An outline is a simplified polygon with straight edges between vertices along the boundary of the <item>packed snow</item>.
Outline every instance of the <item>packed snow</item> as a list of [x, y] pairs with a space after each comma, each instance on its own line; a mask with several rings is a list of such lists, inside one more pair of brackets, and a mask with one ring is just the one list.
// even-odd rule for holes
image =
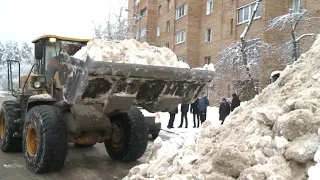
[[86, 46], [82, 47], [73, 57], [83, 60], [86, 60], [88, 56], [95, 61], [100, 61], [121, 63], [140, 64], [148, 65], [163, 66], [185, 68], [190, 68], [188, 64], [178, 60], [178, 59], [174, 52], [169, 49], [170, 48], [152, 46], [145, 42], [141, 43], [133, 39], [124, 40], [120, 41], [112, 41], [99, 39], [95, 39], [88, 42]]
[[51, 95], [47, 94], [38, 94], [40, 95], [35, 95], [29, 97], [32, 99], [50, 99], [53, 97]]
[[207, 70], [211, 71], [215, 71], [215, 69], [214, 64], [210, 63], [211, 64], [206, 64], [202, 67], [193, 68], [196, 69]]
[[234, 179], [245, 180], [258, 180], [265, 179], [272, 180], [307, 179], [311, 180], [320, 179], [320, 142], [318, 133], [320, 125], [320, 75], [320, 65], [318, 61], [320, 57], [320, 35], [309, 51], [301, 56], [293, 65], [287, 66], [275, 83], [271, 84], [253, 99], [241, 107], [236, 108], [226, 119], [227, 123], [217, 129], [211, 121], [206, 121], [202, 126], [199, 134], [183, 138], [176, 137], [164, 142], [159, 138], [155, 140], [155, 144], [150, 155], [150, 160], [146, 163], [133, 167], [124, 179], [213, 179], [230, 180]]

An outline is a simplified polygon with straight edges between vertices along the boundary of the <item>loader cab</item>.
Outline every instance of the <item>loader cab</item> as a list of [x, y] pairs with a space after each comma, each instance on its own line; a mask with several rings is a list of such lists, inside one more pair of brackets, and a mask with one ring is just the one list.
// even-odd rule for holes
[[85, 46], [90, 39], [79, 39], [75, 38], [65, 37], [54, 35], [44, 35], [32, 41], [35, 45], [34, 52], [35, 57], [35, 61], [34, 64], [36, 64], [35, 71], [39, 74], [45, 75], [45, 74], [49, 67], [53, 66], [51, 67], [59, 66], [59, 55], [62, 53], [67, 53], [72, 56], [73, 55], [84, 46]]

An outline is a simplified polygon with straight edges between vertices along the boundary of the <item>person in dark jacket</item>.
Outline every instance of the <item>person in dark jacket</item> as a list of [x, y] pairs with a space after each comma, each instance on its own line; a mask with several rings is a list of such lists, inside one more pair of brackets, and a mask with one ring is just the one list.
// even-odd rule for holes
[[204, 122], [207, 118], [207, 108], [209, 105], [209, 98], [208, 100], [207, 96], [204, 97], [205, 101], [205, 104], [206, 106], [204, 114]]
[[167, 127], [168, 129], [173, 128], [175, 128], [173, 126], [176, 114], [178, 113], [178, 107], [176, 107], [176, 108], [170, 111], [169, 110], [170, 117]]
[[230, 113], [230, 106], [228, 102], [227, 103], [226, 98], [223, 98], [221, 104], [220, 102], [219, 113], [219, 119], [221, 122], [222, 120], [221, 125], [223, 124], [225, 119]]
[[204, 97], [203, 98], [198, 100], [198, 108], [200, 117], [201, 125], [206, 119], [206, 114], [207, 108], [209, 104], [209, 101], [207, 97], [206, 96]]
[[188, 121], [187, 114], [189, 110], [189, 104], [181, 104], [181, 111], [180, 109], [181, 113], [181, 122], [179, 127], [180, 129], [183, 125], [183, 121], [185, 118], [185, 125], [186, 123], [185, 128], [189, 127], [188, 126]]
[[234, 93], [233, 95], [232, 93], [232, 98], [233, 96], [231, 104], [231, 109], [230, 107], [231, 113], [236, 107], [240, 106], [240, 102], [241, 102], [238, 96]]
[[[198, 108], [198, 98], [196, 101], [191, 104], [190, 109], [190, 113], [194, 114], [193, 115], [193, 121], [194, 125], [193, 128], [197, 127], [198, 128], [199, 128], [200, 122], [200, 116]], [[197, 122], [196, 120], [197, 118]]]

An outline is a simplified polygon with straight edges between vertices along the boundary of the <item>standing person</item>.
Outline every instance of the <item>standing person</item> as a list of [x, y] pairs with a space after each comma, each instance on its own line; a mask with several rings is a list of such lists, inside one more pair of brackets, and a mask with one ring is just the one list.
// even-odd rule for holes
[[203, 98], [198, 100], [198, 108], [200, 117], [201, 125], [206, 119], [206, 113], [207, 107], [209, 103], [207, 98], [205, 97], [207, 96], [203, 97]]
[[219, 119], [221, 122], [222, 120], [221, 125], [223, 124], [225, 119], [230, 113], [230, 106], [228, 102], [227, 103], [226, 98], [223, 98], [221, 104], [220, 102], [219, 113]]
[[238, 96], [234, 93], [233, 95], [232, 93], [232, 98], [233, 96], [231, 104], [231, 109], [230, 107], [231, 113], [236, 107], [240, 106], [240, 102], [241, 102]]
[[207, 108], [209, 105], [209, 101], [207, 97], [208, 96], [204, 96], [205, 102], [205, 107], [206, 105], [204, 115], [204, 122], [207, 118]]
[[[190, 113], [194, 114], [193, 115], [193, 121], [194, 125], [193, 128], [197, 128], [195, 127], [199, 128], [200, 120], [200, 116], [198, 108], [198, 98], [196, 101], [191, 104], [190, 109]], [[196, 120], [197, 118], [197, 122]]]
[[176, 114], [178, 113], [178, 107], [176, 107], [176, 108], [170, 111], [169, 110], [170, 117], [167, 127], [168, 129], [173, 128], [175, 128], [173, 126]]
[[179, 127], [177, 128], [181, 128], [183, 125], [183, 121], [185, 118], [185, 124], [186, 124], [185, 128], [189, 127], [188, 126], [188, 121], [187, 114], [189, 110], [189, 104], [181, 104], [181, 111], [180, 109], [181, 113], [181, 123]]

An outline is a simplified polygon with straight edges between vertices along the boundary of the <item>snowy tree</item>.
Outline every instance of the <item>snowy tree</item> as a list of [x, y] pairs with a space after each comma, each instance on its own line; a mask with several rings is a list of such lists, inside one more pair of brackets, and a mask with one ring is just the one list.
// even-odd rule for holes
[[[7, 78], [8, 80], [8, 73], [7, 60], [12, 60], [19, 61], [20, 63], [20, 75], [26, 74], [29, 73], [32, 64], [34, 59], [33, 52], [33, 48], [28, 44], [24, 42], [20, 46], [18, 42], [12, 41], [8, 41], [4, 43], [0, 43], [0, 90], [2, 90], [7, 89], [8, 83]], [[12, 63], [12, 72], [13, 80], [16, 87], [18, 83], [19, 74], [18, 65], [17, 63], [16, 63]]]
[[303, 34], [299, 36], [297, 34], [297, 29], [299, 24], [305, 25], [309, 25], [310, 19], [312, 19], [307, 16], [307, 10], [301, 7], [297, 10], [289, 9], [289, 13], [274, 18], [268, 21], [268, 23], [266, 31], [269, 31], [273, 29], [280, 30], [284, 30], [289, 27], [289, 28], [291, 39], [283, 45], [280, 46], [279, 49], [283, 55], [283, 57], [286, 61], [288, 65], [289, 64], [298, 59], [300, 55], [300, 43], [303, 38], [307, 37], [311, 37], [316, 38], [317, 34], [313, 32]]
[[25, 63], [32, 64], [34, 59], [33, 50], [34, 49], [25, 42], [23, 42], [21, 48], [21, 59], [20, 61]]
[[261, 51], [272, 52], [268, 50], [271, 48], [260, 39], [251, 39], [247, 40], [246, 36], [249, 31], [254, 18], [261, 0], [257, 0], [252, 14], [250, 19], [246, 27], [240, 37], [239, 41], [226, 48], [219, 53], [220, 59], [215, 65], [216, 72], [217, 74], [214, 80], [215, 87], [219, 88], [214, 91], [225, 91], [220, 89], [218, 84], [231, 82], [233, 86], [233, 91], [239, 94], [245, 99], [251, 99], [254, 95], [258, 93], [259, 86], [257, 82], [260, 67]]
[[123, 40], [128, 38], [129, 36], [132, 37], [132, 27], [134, 26], [135, 20], [133, 19], [127, 19], [129, 18], [123, 16], [125, 9], [123, 5], [119, 10], [119, 14], [113, 13], [113, 15], [109, 14], [107, 19], [104, 24], [96, 25], [94, 22], [94, 30], [95, 38], [101, 39], [112, 40]]
[[[259, 88], [260, 64], [262, 56], [273, 56], [274, 51], [274, 47], [264, 43], [262, 39], [258, 38], [256, 39], [249, 39], [245, 41], [245, 47], [242, 46], [243, 42], [237, 42], [231, 45], [224, 49], [219, 53], [220, 59], [215, 65], [216, 77], [215, 75], [214, 84], [217, 85], [221, 83], [232, 83], [233, 91], [242, 96], [242, 99], [250, 99], [258, 93]], [[223, 91], [225, 90], [216, 89], [217, 92], [220, 93], [219, 91]]]

